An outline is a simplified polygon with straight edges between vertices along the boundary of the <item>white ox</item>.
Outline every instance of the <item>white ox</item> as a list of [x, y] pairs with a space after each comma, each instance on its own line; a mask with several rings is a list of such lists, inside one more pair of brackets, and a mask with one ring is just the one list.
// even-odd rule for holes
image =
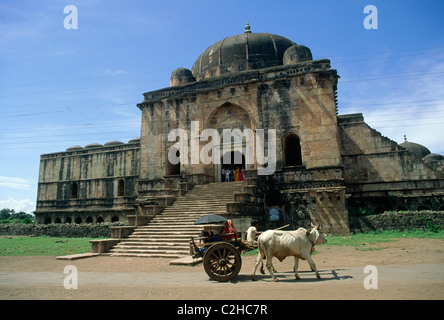
[[259, 251], [252, 274], [252, 280], [255, 280], [255, 275], [257, 268], [264, 258], [266, 261], [266, 266], [274, 281], [278, 281], [273, 272], [272, 258], [277, 257], [282, 262], [287, 256], [295, 256], [294, 270], [296, 279], [301, 280], [297, 272], [299, 259], [307, 260], [312, 270], [315, 271], [317, 278], [320, 278], [320, 275], [316, 268], [315, 264], [311, 257], [314, 245], [326, 243], [327, 242], [325, 233], [320, 230], [320, 227], [312, 225], [312, 229], [309, 231], [303, 227], [295, 231], [290, 231], [268, 230], [261, 234], [258, 240], [258, 245]]

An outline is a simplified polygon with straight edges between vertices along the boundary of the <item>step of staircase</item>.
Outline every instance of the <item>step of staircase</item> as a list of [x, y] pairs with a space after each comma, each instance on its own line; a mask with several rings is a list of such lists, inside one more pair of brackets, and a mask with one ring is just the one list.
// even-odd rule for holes
[[203, 228], [201, 225], [193, 225], [194, 221], [204, 215], [213, 214], [226, 215], [226, 204], [234, 201], [234, 194], [242, 191], [243, 182], [223, 182], [221, 183], [212, 183], [204, 185], [197, 185], [183, 196], [178, 198], [174, 203], [166, 208], [146, 225], [137, 227], [131, 235], [127, 238], [123, 239], [110, 251], [112, 256], [143, 257], [181, 258], [189, 255], [189, 242], [191, 237], [198, 238]]

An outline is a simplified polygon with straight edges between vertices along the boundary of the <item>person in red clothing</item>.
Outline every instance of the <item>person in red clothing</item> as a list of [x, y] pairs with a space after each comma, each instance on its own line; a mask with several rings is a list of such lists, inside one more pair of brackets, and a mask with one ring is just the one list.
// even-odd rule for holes
[[222, 239], [225, 240], [230, 240], [238, 238], [237, 232], [232, 222], [232, 220], [227, 220], [222, 232], [223, 236]]

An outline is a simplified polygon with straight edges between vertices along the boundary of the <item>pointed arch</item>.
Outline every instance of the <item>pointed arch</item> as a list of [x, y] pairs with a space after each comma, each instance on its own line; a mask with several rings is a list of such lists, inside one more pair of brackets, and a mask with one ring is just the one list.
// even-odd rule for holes
[[284, 155], [283, 158], [284, 162], [284, 166], [302, 166], [302, 156], [300, 140], [296, 134], [292, 133], [287, 133], [283, 138], [283, 151]]
[[204, 124], [204, 128], [211, 128], [216, 129], [219, 131], [223, 129], [233, 129], [238, 128], [242, 130], [246, 128], [253, 129], [253, 122], [248, 110], [238, 105], [227, 102], [215, 108], [211, 111], [206, 119]]
[[70, 198], [78, 198], [78, 186], [77, 182], [73, 182], [72, 184], [71, 182], [70, 191]]
[[121, 179], [118, 181], [117, 196], [124, 196], [125, 192], [125, 183], [124, 179]]
[[[171, 163], [167, 157], [166, 166], [166, 175], [180, 175], [180, 160], [175, 164]], [[180, 152], [177, 148], [173, 147], [171, 147], [171, 148], [167, 154], [171, 153], [176, 155], [177, 159], [180, 159]]]

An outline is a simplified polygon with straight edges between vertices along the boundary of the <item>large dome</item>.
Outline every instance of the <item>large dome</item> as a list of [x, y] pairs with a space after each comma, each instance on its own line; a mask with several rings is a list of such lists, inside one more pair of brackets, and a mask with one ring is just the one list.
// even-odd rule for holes
[[267, 33], [252, 33], [247, 22], [245, 33], [226, 38], [214, 44], [208, 48], [201, 54], [192, 67], [192, 75], [198, 80], [220, 75], [226, 73], [254, 69], [260, 69], [283, 64], [283, 59], [284, 53], [288, 48], [297, 45], [287, 38], [278, 35]]
[[404, 148], [411, 153], [420, 158], [424, 158], [425, 157], [431, 153], [429, 149], [424, 146], [420, 144], [414, 143], [415, 142], [404, 141], [404, 142], [399, 145]]

